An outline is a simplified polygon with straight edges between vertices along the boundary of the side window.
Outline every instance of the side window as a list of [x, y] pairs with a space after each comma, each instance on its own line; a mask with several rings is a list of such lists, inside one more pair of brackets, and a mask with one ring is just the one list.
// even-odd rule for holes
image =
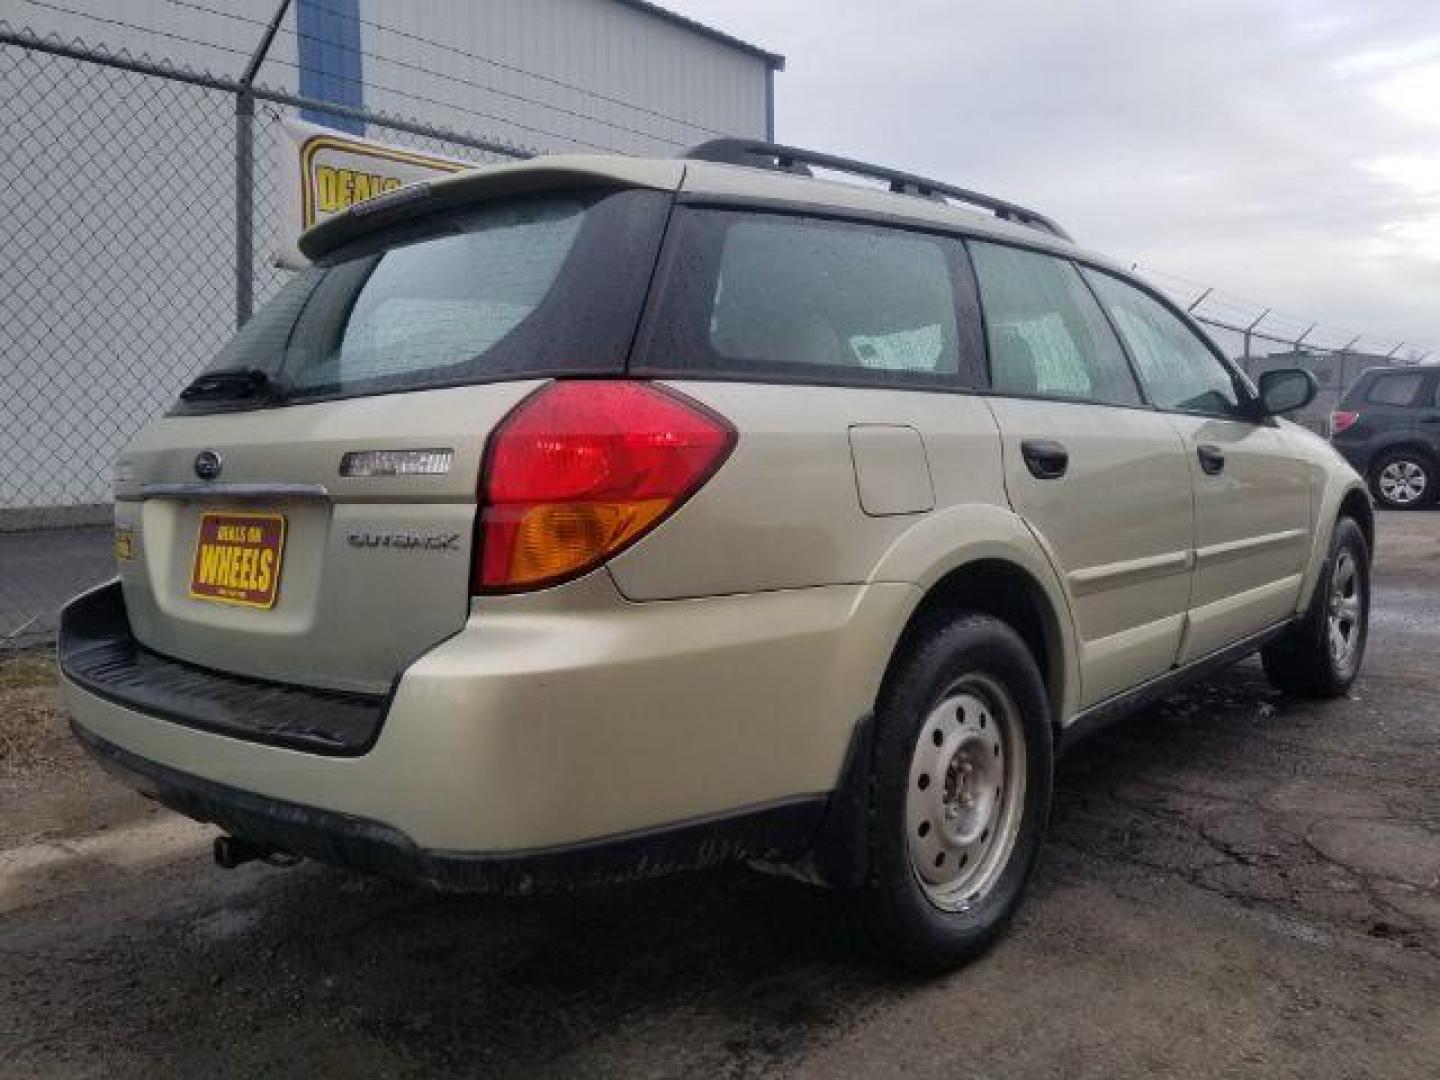
[[972, 382], [980, 351], [978, 313], [966, 310], [965, 297], [973, 295], [960, 241], [924, 233], [791, 215], [703, 209], [681, 209], [672, 227], [657, 292], [638, 349], [638, 368], [650, 372], [714, 371], [804, 382], [949, 387]]
[[1424, 373], [1408, 373], [1404, 374], [1379, 376], [1372, 385], [1366, 398], [1371, 403], [1397, 406], [1405, 406], [1411, 404], [1424, 379]]
[[762, 217], [733, 223], [725, 237], [711, 315], [710, 343], [722, 356], [740, 359], [757, 357], [820, 365], [841, 365], [886, 370], [955, 373], [958, 369], [953, 292], [944, 250], [933, 238], [897, 232], [888, 234], [804, 219]]
[[1086, 270], [1086, 276], [1105, 306], [1133, 358], [1152, 403], [1163, 409], [1223, 416], [1235, 416], [1241, 412], [1239, 395], [1231, 372], [1189, 327], [1165, 306], [1146, 293], [1107, 274]]
[[1084, 400], [1113, 404], [1140, 404], [1141, 397], [1125, 356], [1079, 273], [1071, 263], [1050, 255], [972, 240], [969, 245], [985, 313], [990, 355], [992, 388], [998, 392]]

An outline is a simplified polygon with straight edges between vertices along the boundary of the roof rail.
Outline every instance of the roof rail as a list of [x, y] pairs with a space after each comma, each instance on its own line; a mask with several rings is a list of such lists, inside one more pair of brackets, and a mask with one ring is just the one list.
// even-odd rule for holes
[[810, 176], [812, 166], [888, 182], [890, 192], [914, 195], [945, 201], [952, 200], [990, 211], [998, 218], [1041, 230], [1068, 241], [1072, 239], [1066, 231], [1048, 217], [1036, 211], [997, 198], [898, 170], [814, 151], [761, 141], [736, 138], [720, 138], [703, 143], [684, 152], [681, 156], [687, 159], [784, 171]]

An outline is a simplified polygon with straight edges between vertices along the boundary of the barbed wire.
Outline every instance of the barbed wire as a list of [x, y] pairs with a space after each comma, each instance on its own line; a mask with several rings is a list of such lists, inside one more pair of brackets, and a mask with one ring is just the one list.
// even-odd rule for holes
[[1328, 352], [1361, 352], [1389, 358], [1403, 357], [1407, 362], [1419, 362], [1431, 356], [1434, 350], [1424, 344], [1341, 327], [1250, 300], [1177, 274], [1136, 263], [1132, 266], [1167, 292], [1199, 322], [1240, 335], [1248, 342], [1253, 339], [1286, 346], [1295, 351]]
[[[381, 63], [388, 64], [429, 77], [469, 87], [490, 94], [563, 114], [568, 116], [661, 143], [671, 148], [685, 145], [684, 141], [637, 128], [609, 119], [503, 89], [490, 84], [435, 70], [422, 65], [282, 26], [277, 31], [299, 40], [313, 41]], [[268, 25], [264, 20], [208, 7], [190, 0], [165, 0], [169, 4], [263, 28]], [[325, 76], [384, 90], [371, 79], [349, 77], [326, 71]], [[709, 132], [713, 130], [697, 123], [676, 119], [671, 122]], [[297, 66], [272, 56], [267, 61], [290, 66]], [[299, 70], [315, 73], [313, 69], [303, 67]], [[401, 93], [391, 88], [391, 93]]]
[[71, 8], [44, 0], [21, 0], [21, 2], [43, 9], [88, 20], [118, 28], [133, 30], [163, 38], [201, 47], [214, 49], [249, 59], [252, 50], [241, 49], [216, 42], [180, 34], [151, 27], [147, 27], [117, 19]]
[[[271, 57], [267, 62], [310, 73], [321, 74], [348, 82], [357, 83], [407, 99], [452, 110], [464, 115], [501, 124], [536, 135], [560, 140], [591, 149], [611, 153], [625, 153], [620, 148], [541, 128], [518, 120], [377, 83], [372, 80], [356, 79], [304, 67], [299, 64]], [[146, 33], [153, 33], [165, 38], [204, 48], [213, 48], [249, 59], [250, 52], [207, 40], [167, 31], [156, 30], [142, 25], [70, 8], [45, 0], [22, 0], [34, 6], [123, 29]], [[683, 144], [675, 142], [676, 147]]]
[[[482, 54], [470, 51], [387, 24], [360, 17], [357, 23], [404, 39], [431, 46], [476, 62], [485, 64], [604, 101], [663, 119], [693, 127], [717, 136], [725, 136], [733, 133], [713, 128], [590, 88], [584, 87]], [[312, 6], [315, 10], [342, 17], [349, 17], [350, 13], [312, 1]]]
[[111, 49], [101, 44], [92, 44], [77, 36], [67, 40], [52, 32], [43, 36], [27, 26], [17, 28], [0, 18], [0, 44], [57, 55], [84, 63], [92, 63], [233, 94], [247, 89], [256, 99], [301, 109], [354, 119], [419, 136], [448, 141], [474, 149], [515, 158], [530, 158], [540, 153], [536, 147], [491, 137], [478, 137], [471, 133], [446, 128], [385, 110], [355, 108], [335, 102], [307, 98], [261, 84], [243, 87], [234, 76], [215, 74], [144, 53], [137, 56], [124, 49]]

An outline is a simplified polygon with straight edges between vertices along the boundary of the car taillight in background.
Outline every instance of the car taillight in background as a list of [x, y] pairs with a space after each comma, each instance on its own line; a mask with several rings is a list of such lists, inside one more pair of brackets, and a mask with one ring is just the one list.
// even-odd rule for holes
[[1351, 427], [1359, 420], [1360, 416], [1358, 412], [1338, 410], [1331, 413], [1330, 420], [1330, 433], [1332, 437], [1345, 431]]
[[479, 532], [472, 586], [476, 593], [514, 592], [538, 588], [578, 576], [633, 543], [681, 505], [721, 467], [736, 443], [737, 433], [729, 423], [705, 407], [673, 391], [636, 381], [557, 381], [549, 384], [519, 403], [491, 435], [481, 478]]

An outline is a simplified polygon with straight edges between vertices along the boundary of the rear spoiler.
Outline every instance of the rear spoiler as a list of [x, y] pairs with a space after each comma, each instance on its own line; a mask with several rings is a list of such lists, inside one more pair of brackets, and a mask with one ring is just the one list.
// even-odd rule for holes
[[305, 231], [298, 240], [299, 251], [312, 262], [355, 240], [438, 211], [505, 196], [580, 187], [644, 188], [676, 192], [684, 175], [684, 161], [589, 155], [557, 155], [471, 169], [449, 176], [410, 184], [361, 202]]

